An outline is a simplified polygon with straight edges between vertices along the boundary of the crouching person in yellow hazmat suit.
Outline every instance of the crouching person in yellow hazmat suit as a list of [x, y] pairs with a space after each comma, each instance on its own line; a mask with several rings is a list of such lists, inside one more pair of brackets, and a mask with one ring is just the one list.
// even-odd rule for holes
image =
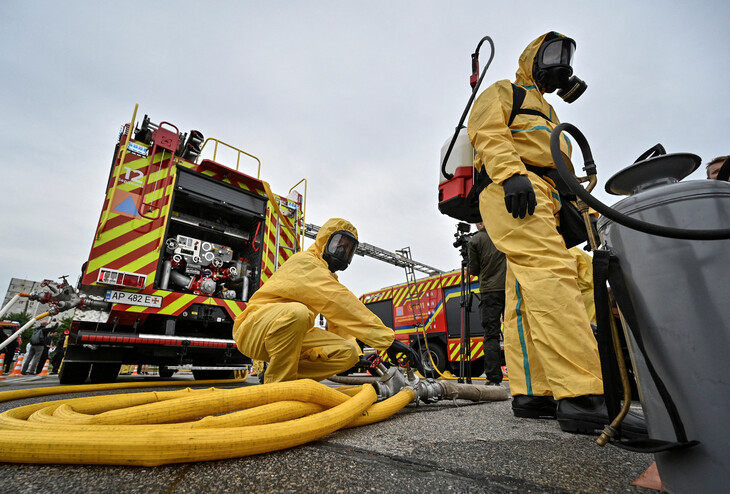
[[[378, 350], [396, 349], [400, 352], [411, 353], [410, 347], [395, 340], [393, 330], [385, 326], [354, 294], [338, 281], [335, 271], [347, 269], [358, 245], [356, 228], [345, 219], [331, 218], [321, 227], [312, 246], [288, 259], [252, 296], [245, 310], [235, 319], [233, 337], [242, 353], [254, 359], [269, 362], [264, 379], [268, 383], [308, 378], [318, 381], [349, 369], [358, 363], [361, 352], [356, 339]], [[328, 331], [314, 326], [315, 316], [320, 313], [328, 320]]]

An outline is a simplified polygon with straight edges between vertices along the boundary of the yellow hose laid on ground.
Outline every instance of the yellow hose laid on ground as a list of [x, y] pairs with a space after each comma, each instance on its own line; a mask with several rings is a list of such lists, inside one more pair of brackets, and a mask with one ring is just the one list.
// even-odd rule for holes
[[[341, 428], [372, 423], [389, 417], [414, 399], [414, 392], [407, 388], [386, 401], [373, 405], [377, 397], [372, 385], [365, 384], [350, 398], [354, 391], [341, 392], [311, 380], [296, 381], [230, 389], [181, 390], [86, 397], [27, 405], [0, 413], [0, 461], [18, 463], [106, 464], [148, 466], [239, 457], [284, 449], [316, 440]], [[0, 401], [6, 401], [10, 393], [17, 399], [24, 397], [21, 392], [0, 393]], [[34, 396], [41, 394], [38, 390], [27, 390]]]
[[[169, 387], [175, 387], [188, 386], [190, 381], [159, 381], [137, 382], [94, 384], [84, 385], [70, 385], [40, 388], [23, 389], [19, 390], [0, 392], [0, 402], [5, 402], [15, 400], [58, 394], [77, 393], [121, 389], [129, 389]], [[246, 379], [227, 379], [225, 380], [195, 380], [195, 386], [201, 386], [219, 384], [230, 384], [232, 385], [245, 383]]]
[[409, 403], [414, 401], [415, 393], [413, 389], [409, 388], [404, 388], [392, 397], [380, 402], [374, 404], [349, 424], [345, 426], [346, 428], [372, 424], [388, 418], [398, 412]]

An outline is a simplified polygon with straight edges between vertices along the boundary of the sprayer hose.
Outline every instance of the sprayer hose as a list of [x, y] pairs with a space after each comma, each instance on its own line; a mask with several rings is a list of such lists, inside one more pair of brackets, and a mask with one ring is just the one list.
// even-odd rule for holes
[[[390, 417], [414, 399], [413, 389], [406, 388], [388, 400], [375, 404], [377, 396], [371, 384], [338, 390], [311, 380], [294, 381], [230, 389], [187, 389], [172, 391], [156, 391], [75, 398], [23, 406], [0, 413], [0, 462], [31, 463], [101, 464], [149, 466], [240, 457], [284, 449], [315, 440], [342, 428], [368, 424]], [[89, 385], [25, 390], [0, 393], [0, 402], [62, 392], [97, 391], [100, 385]]]
[[642, 221], [619, 212], [606, 205], [594, 197], [581, 186], [566, 163], [560, 148], [560, 134], [566, 130], [577, 142], [581, 150], [586, 167], [595, 167], [590, 147], [585, 137], [574, 125], [567, 123], [561, 123], [552, 132], [550, 144], [552, 157], [561, 177], [572, 191], [576, 195], [592, 208], [608, 218], [626, 227], [649, 234], [669, 238], [695, 240], [715, 240], [730, 239], [730, 229], [709, 230], [705, 229], [685, 229], [658, 225]]

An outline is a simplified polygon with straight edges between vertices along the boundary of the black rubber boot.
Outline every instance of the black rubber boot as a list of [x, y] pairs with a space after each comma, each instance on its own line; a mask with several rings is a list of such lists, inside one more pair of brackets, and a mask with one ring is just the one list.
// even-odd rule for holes
[[[613, 418], [609, 420], [604, 397], [600, 395], [588, 395], [558, 400], [557, 411], [557, 418], [562, 430], [566, 432], [596, 435], [600, 434], [604, 428]], [[621, 426], [621, 435], [629, 439], [648, 438], [646, 422], [643, 416], [630, 411], [624, 419]]]
[[523, 418], [544, 419], [556, 419], [556, 401], [550, 396], [538, 396], [518, 395], [513, 397], [512, 404], [513, 413], [515, 417]]

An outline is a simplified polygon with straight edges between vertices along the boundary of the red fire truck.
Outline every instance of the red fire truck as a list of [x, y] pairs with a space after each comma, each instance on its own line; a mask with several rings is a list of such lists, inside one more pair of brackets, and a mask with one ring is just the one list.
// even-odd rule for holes
[[[440, 374], [447, 370], [457, 375], [462, 354], [461, 335], [462, 324], [461, 289], [462, 270], [457, 270], [434, 275], [364, 294], [360, 298], [371, 311], [381, 318], [384, 324], [394, 329], [398, 339], [420, 351], [427, 371], [432, 370], [434, 363]], [[477, 299], [473, 296], [473, 302], [468, 313], [470, 330], [469, 348], [463, 352], [470, 359], [471, 377], [476, 377], [484, 372], [483, 329], [480, 322]], [[479, 284], [473, 276], [468, 281], [468, 291], [478, 294]], [[431, 359], [426, 355], [426, 347], [430, 353]]]
[[[179, 369], [190, 369], [196, 379], [226, 378], [251, 363], [238, 351], [231, 335], [233, 321], [244, 309], [250, 296], [283, 262], [300, 248], [304, 229], [304, 197], [292, 188], [286, 196], [275, 195], [260, 177], [261, 162], [256, 157], [216, 139], [205, 139], [198, 130], [182, 133], [171, 122], [152, 123], [147, 116], [136, 124], [136, 106], [131, 122], [122, 126], [113, 156], [103, 206], [88, 260], [84, 264], [79, 287], [87, 302], [76, 309], [60, 378], [61, 383], [108, 382], [116, 379], [122, 364], [145, 364], [159, 366], [161, 376], [169, 376]], [[259, 162], [253, 173], [239, 170], [241, 157]], [[233, 167], [219, 162], [223, 154], [232, 158]]]

